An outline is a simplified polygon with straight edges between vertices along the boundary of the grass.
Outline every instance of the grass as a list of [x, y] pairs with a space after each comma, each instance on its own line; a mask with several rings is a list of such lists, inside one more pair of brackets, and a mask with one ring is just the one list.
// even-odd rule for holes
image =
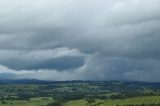
[[65, 106], [86, 106], [87, 103], [84, 99], [82, 100], [71, 101], [65, 104]]
[[40, 97], [36, 98], [32, 98], [28, 101], [20, 100], [6, 101], [8, 103], [6, 104], [2, 104], [0, 101], [0, 106], [32, 106], [45, 105], [49, 103], [52, 103], [54, 100], [50, 97]]
[[[160, 103], [160, 96], [145, 96], [143, 97], [130, 98], [126, 99], [119, 100], [121, 99], [113, 100], [96, 100], [96, 102], [91, 105], [96, 104], [98, 104], [98, 106], [116, 106], [117, 104], [121, 106], [123, 105], [132, 104], [143, 104], [141, 103], [147, 104], [158, 103], [156, 104]], [[88, 105], [87, 103], [84, 99], [83, 100], [71, 101], [65, 104], [65, 106], [89, 106], [92, 104]]]

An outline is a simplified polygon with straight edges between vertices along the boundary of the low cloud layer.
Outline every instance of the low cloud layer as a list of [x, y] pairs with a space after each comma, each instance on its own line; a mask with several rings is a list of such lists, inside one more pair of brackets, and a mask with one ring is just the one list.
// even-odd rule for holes
[[56, 0], [53, 1], [49, 0], [15, 0], [12, 4], [10, 0], [2, 0], [0, 3], [0, 77], [17, 79], [32, 78], [47, 80], [119, 80], [154, 81], [160, 81], [160, 51], [159, 47], [160, 35], [160, 1], [158, 0], [92, 0], [94, 1], [78, 0]]

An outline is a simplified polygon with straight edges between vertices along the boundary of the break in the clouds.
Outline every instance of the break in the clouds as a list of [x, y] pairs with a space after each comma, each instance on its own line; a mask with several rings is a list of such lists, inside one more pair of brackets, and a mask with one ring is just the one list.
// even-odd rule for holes
[[0, 3], [0, 78], [7, 78], [19, 79], [27, 78], [49, 80], [119, 80], [154, 81], [160, 81], [160, 48], [159, 50], [160, 42], [160, 0], [66, 0], [13, 0], [1, 0]]

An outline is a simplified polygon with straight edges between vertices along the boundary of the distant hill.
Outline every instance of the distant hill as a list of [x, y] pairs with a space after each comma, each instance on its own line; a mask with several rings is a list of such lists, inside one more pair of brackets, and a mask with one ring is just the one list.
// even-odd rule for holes
[[99, 85], [108, 87], [113, 88], [126, 88], [135, 89], [144, 88], [148, 87], [146, 88], [151, 88], [160, 89], [160, 82], [145, 82], [129, 81], [83, 81], [79, 80], [75, 81], [48, 81], [33, 79], [19, 79], [15, 80], [9, 79], [0, 79], [0, 84], [49, 84], [64, 83], [88, 83], [92, 85], [98, 84]]
[[20, 79], [16, 80], [8, 79], [1, 79], [0, 82], [0, 84], [46, 84], [53, 83], [51, 81], [47, 81], [32, 79]]

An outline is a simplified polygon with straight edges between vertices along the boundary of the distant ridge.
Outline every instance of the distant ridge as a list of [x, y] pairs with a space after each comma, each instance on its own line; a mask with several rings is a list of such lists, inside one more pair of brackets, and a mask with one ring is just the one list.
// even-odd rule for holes
[[50, 81], [46, 81], [34, 79], [19, 79], [15, 80], [11, 79], [1, 79], [0, 82], [0, 84], [46, 84], [53, 83]]
[[0, 84], [49, 84], [64, 83], [100, 83], [105, 85], [109, 84], [107, 85], [112, 85], [119, 86], [117, 85], [121, 84], [125, 86], [132, 87], [146, 87], [155, 88], [159, 88], [160, 90], [160, 82], [146, 82], [130, 81], [84, 81], [80, 80], [66, 81], [47, 81], [43, 80], [31, 79], [13, 79], [15, 80], [11, 79], [0, 79]]

